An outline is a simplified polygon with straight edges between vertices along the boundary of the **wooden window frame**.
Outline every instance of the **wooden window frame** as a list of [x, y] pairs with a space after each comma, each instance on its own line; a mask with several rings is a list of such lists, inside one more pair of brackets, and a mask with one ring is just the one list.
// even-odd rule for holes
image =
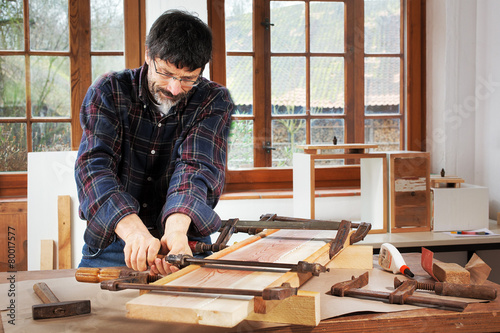
[[[406, 6], [401, 6], [406, 16], [401, 18], [407, 21], [401, 35], [406, 34], [406, 44], [403, 45], [406, 64], [406, 75], [401, 75], [407, 81], [402, 84], [401, 99], [406, 110], [399, 115], [391, 115], [390, 118], [399, 118], [401, 126], [405, 126], [407, 136], [401, 139], [407, 151], [425, 151], [426, 122], [425, 95], [425, 12], [426, 0], [406, 0]], [[227, 170], [225, 192], [272, 190], [283, 190], [292, 189], [292, 168], [255, 167], [247, 170]], [[224, 0], [207, 0], [208, 8], [208, 21], [214, 33], [214, 51], [210, 69], [212, 80], [224, 84], [226, 79], [225, 19]], [[364, 94], [353, 94], [354, 89], [363, 89], [364, 77], [364, 53], [354, 57], [355, 61], [345, 66], [353, 66], [351, 70], [355, 80], [346, 80], [346, 85], [356, 84], [357, 88], [346, 86], [346, 99], [352, 99], [355, 111], [345, 117], [353, 125], [364, 129], [364, 119], [371, 119], [364, 115]], [[321, 167], [316, 170], [316, 187], [356, 187], [360, 185], [360, 173], [358, 165], [347, 165], [339, 167]], [[364, 0], [345, 0], [346, 6], [354, 6], [346, 11], [346, 24], [352, 24], [357, 31], [363, 31], [364, 27], [363, 15], [364, 7]], [[256, 114], [261, 110], [269, 108], [271, 104], [269, 94], [254, 90], [254, 96], [265, 96], [254, 101], [254, 122], [261, 122], [260, 126], [270, 131], [271, 126], [263, 126], [265, 122], [271, 122], [270, 117], [265, 114]], [[346, 48], [352, 47], [355, 52], [361, 52], [364, 39], [346, 31]], [[258, 2], [254, 7], [253, 21], [256, 26], [271, 14]], [[346, 142], [361, 142], [364, 137], [362, 132], [346, 127]], [[254, 48], [261, 47], [270, 52], [269, 41], [254, 35]], [[254, 58], [254, 65], [259, 66], [270, 59], [269, 53]], [[261, 147], [263, 143], [254, 141], [254, 150]], [[255, 80], [259, 80], [265, 73], [259, 73]], [[254, 14], [257, 12], [263, 13], [263, 17]], [[260, 87], [266, 84], [264, 79]], [[270, 160], [272, 154], [267, 154]]]
[[[27, 125], [27, 139], [31, 134], [31, 124], [35, 122], [69, 122], [71, 126], [71, 150], [78, 150], [82, 134], [79, 119], [79, 111], [85, 95], [92, 81], [91, 64], [91, 57], [97, 55], [125, 55], [125, 64], [127, 68], [135, 68], [144, 64], [146, 28], [146, 0], [124, 0], [124, 26], [125, 39], [124, 52], [97, 52], [91, 51], [90, 26], [90, 0], [85, 1], [79, 0], [68, 1], [70, 45], [69, 52], [41, 52], [31, 51], [29, 47], [29, 38], [25, 38], [25, 51], [2, 52], [3, 55], [24, 55], [28, 62], [31, 55], [68, 55], [70, 59], [71, 83], [71, 117], [52, 118], [31, 120], [30, 100], [27, 96], [27, 112], [24, 120]], [[0, 176], [0, 197], [27, 197], [27, 172], [2, 172]], [[23, 0], [24, 20], [26, 26], [28, 20], [29, 0]], [[28, 152], [32, 151], [31, 140], [28, 140]], [[29, 73], [26, 73], [27, 81], [29, 86]], [[14, 120], [19, 123], [19, 118]], [[2, 122], [9, 122], [8, 119]]]

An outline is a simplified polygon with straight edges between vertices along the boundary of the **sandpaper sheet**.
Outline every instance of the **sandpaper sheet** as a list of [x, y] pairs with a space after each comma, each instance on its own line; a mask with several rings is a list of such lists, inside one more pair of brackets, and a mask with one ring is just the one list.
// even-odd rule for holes
[[[31, 311], [32, 305], [42, 303], [31, 289], [37, 280], [15, 282], [16, 325], [8, 324], [9, 319], [5, 310], [9, 304], [10, 298], [3, 296], [8, 294], [9, 284], [5, 283], [0, 284], [0, 305], [2, 321], [5, 332], [101, 332], [141, 332], [146, 326], [148, 332], [165, 331], [165, 323], [139, 320], [126, 318], [126, 302], [138, 296], [138, 291], [128, 290], [113, 292], [105, 290], [101, 290], [99, 284], [79, 283], [73, 278], [43, 279], [61, 301], [85, 299], [91, 299], [92, 314], [73, 317], [33, 321]], [[327, 294], [333, 284], [350, 279], [352, 275], [359, 276], [367, 270], [345, 269], [334, 269], [311, 279], [300, 289], [321, 292], [321, 318], [325, 319], [356, 312], [391, 312], [419, 308], [411, 305], [393, 305], [381, 302], [354, 298], [332, 296]], [[381, 270], [374, 260], [374, 269], [370, 271], [369, 285], [364, 288], [373, 290], [388, 291], [393, 290], [394, 274]], [[203, 333], [219, 332], [250, 331], [261, 327], [280, 326], [279, 324], [245, 321], [231, 329], [203, 326]], [[182, 324], [168, 323], [168, 332], [195, 332], [200, 326]], [[415, 267], [409, 266], [415, 274], [425, 278], [426, 274], [416, 263]], [[419, 262], [420, 254], [415, 259]]]

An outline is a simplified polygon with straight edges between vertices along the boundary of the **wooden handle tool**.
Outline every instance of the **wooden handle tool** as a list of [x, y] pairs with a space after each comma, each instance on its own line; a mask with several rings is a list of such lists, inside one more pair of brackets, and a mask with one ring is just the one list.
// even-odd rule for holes
[[91, 313], [91, 307], [90, 300], [84, 300], [61, 302], [44, 282], [34, 284], [33, 288], [34, 292], [41, 300], [44, 304], [33, 305], [32, 310], [33, 320], [42, 319], [66, 317]]

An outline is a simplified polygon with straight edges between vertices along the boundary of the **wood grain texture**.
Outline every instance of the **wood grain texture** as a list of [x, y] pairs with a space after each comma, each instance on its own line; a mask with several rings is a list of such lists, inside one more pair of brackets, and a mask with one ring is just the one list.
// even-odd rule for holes
[[[127, 303], [128, 317], [169, 322], [177, 322], [224, 327], [233, 327], [254, 312], [254, 297], [238, 296], [190, 294], [191, 295], [148, 293], [137, 298]], [[240, 246], [236, 249], [228, 248], [223, 254], [216, 253], [216, 257], [231, 260], [239, 260], [294, 263], [306, 259], [306, 261], [319, 258], [324, 251], [329, 249], [327, 242], [336, 235], [336, 231], [300, 230], [274, 230], [269, 234]], [[206, 265], [196, 269], [192, 269], [186, 274], [180, 274], [174, 279], [170, 277], [157, 281], [157, 283], [181, 286], [191, 286], [195, 285], [209, 287], [261, 290], [269, 286], [279, 285], [284, 280], [290, 281], [296, 286], [310, 277], [310, 273], [306, 274], [299, 274], [277, 269], [268, 270], [264, 269], [256, 270], [251, 270], [243, 268]], [[310, 309], [308, 323], [316, 322], [316, 312]], [[283, 318], [280, 314], [283, 310], [279, 310], [275, 318]], [[296, 305], [297, 300], [290, 301], [290, 306]], [[315, 302], [307, 298], [309, 306]], [[271, 316], [272, 311], [266, 311], [267, 316]], [[268, 309], [273, 310], [277, 307], [273, 306]]]
[[266, 306], [268, 310], [263, 313], [250, 313], [246, 320], [272, 322], [311, 326], [317, 326], [321, 320], [320, 295], [318, 292], [303, 291], [299, 290], [297, 295], [286, 299], [282, 301], [269, 301], [273, 305], [267, 304]]
[[52, 240], [41, 240], [40, 259], [40, 270], [53, 270], [55, 267], [54, 245], [54, 241]]
[[470, 272], [463, 267], [455, 263], [451, 263], [433, 262], [433, 273], [438, 280], [442, 282], [454, 283], [461, 284], [470, 284]]
[[70, 195], [58, 196], [58, 269], [72, 269], [72, 257], [71, 234], [71, 198]]
[[430, 157], [429, 153], [417, 152], [392, 152], [387, 154], [389, 161], [390, 185], [389, 183], [390, 193], [389, 203], [390, 219], [390, 226], [391, 232], [405, 232], [430, 231]]
[[15, 271], [27, 271], [27, 200], [12, 199], [10, 200], [4, 200], [0, 202], [0, 247], [3, 251], [0, 251], [0, 272]]

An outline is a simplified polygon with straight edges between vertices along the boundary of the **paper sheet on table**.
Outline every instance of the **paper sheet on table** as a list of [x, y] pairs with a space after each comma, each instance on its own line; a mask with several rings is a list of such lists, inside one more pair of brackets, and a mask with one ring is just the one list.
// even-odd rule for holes
[[499, 235], [486, 228], [480, 228], [482, 229], [468, 230], [466, 231], [469, 232], [483, 232], [488, 234], [461, 234], [449, 232], [445, 232], [443, 233], [454, 237], [485, 237], [497, 235]]

